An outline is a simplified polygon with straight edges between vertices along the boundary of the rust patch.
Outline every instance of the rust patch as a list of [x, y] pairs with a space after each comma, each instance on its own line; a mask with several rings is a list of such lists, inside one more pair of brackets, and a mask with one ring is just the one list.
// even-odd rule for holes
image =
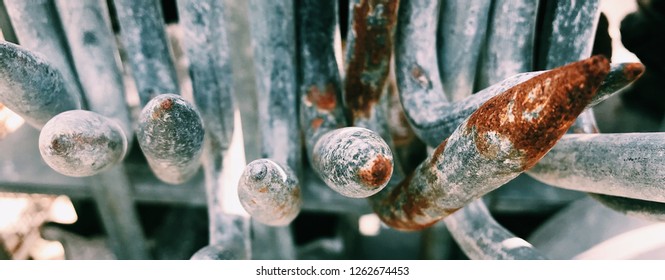
[[296, 199], [300, 199], [301, 195], [301, 191], [299, 187], [297, 187], [292, 190], [292, 197]]
[[353, 8], [352, 21], [352, 31], [355, 36], [353, 48], [348, 56], [348, 63], [346, 69], [346, 76], [344, 84], [345, 103], [351, 112], [354, 119], [361, 117], [369, 118], [372, 107], [381, 97], [389, 71], [389, 64], [394, 41], [394, 31], [397, 20], [397, 15], [399, 0], [362, 0]]
[[[610, 68], [608, 60], [602, 56], [594, 56], [587, 59], [560, 67], [544, 73], [518, 85], [489, 100], [470, 116], [467, 123], [466, 132], [476, 131], [475, 142], [477, 150], [485, 156], [492, 157], [487, 137], [488, 133], [495, 132], [502, 137], [507, 137], [512, 144], [515, 152], [519, 152], [522, 157], [522, 168], [527, 169], [533, 166], [567, 131], [595, 94], [600, 84], [608, 73]], [[509, 123], [501, 124], [502, 119], [512, 119]], [[539, 113], [527, 116], [531, 112]]]
[[259, 188], [258, 191], [260, 193], [266, 193], [268, 192], [268, 188], [264, 186], [264, 187]]
[[327, 84], [324, 91], [322, 93], [316, 85], [312, 85], [307, 92], [306, 98], [310, 102], [315, 105], [318, 109], [330, 112], [334, 110], [337, 105], [336, 93], [335, 88], [332, 84]]
[[437, 147], [434, 151], [429, 162], [430, 167], [435, 165], [437, 160], [442, 156], [442, 154], [445, 150], [445, 148], [447, 144], [448, 139], [447, 139], [437, 146]]
[[640, 63], [629, 63], [623, 68], [623, 73], [627, 80], [632, 81], [636, 80], [637, 79], [644, 73], [645, 69], [644, 65]]
[[316, 117], [318, 118], [314, 118], [311, 122], [311, 127], [314, 131], [318, 130], [319, 127], [323, 124], [324, 120], [322, 118]]
[[430, 88], [431, 86], [431, 82], [426, 74], [423, 70], [419, 65], [416, 65], [412, 68], [411, 73], [411, 77], [423, 88]]
[[154, 108], [151, 116], [152, 116], [153, 119], [160, 119], [163, 115], [164, 111], [168, 111], [169, 110], [173, 107], [174, 103], [173, 99], [168, 98], [164, 100], [159, 104], [159, 107]]
[[373, 189], [381, 186], [389, 180], [392, 173], [392, 162], [387, 158], [379, 154], [372, 163], [370, 168], [366, 169], [361, 169], [359, 172], [359, 176], [363, 183]]
[[172, 100], [168, 98], [163, 101], [162, 101], [160, 105], [161, 109], [166, 110], [170, 110], [172, 108], [173, 104], [173, 100]]

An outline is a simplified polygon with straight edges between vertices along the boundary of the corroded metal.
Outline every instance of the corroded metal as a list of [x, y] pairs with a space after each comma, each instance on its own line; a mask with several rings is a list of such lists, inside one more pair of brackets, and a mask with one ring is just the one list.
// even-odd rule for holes
[[375, 133], [367, 129], [356, 127], [349, 127], [330, 132], [322, 136], [313, 148], [313, 155], [311, 164], [326, 184], [342, 195], [359, 198], [368, 197], [382, 190], [388, 184], [393, 172], [393, 154], [388, 145]]
[[122, 128], [118, 123], [99, 114], [93, 112], [81, 110], [73, 110], [64, 112], [55, 116], [42, 128], [39, 139], [39, 149], [43, 159], [53, 169], [64, 175], [76, 177], [92, 176], [109, 168], [122, 160], [127, 150], [127, 139]]
[[484, 51], [478, 67], [478, 75], [475, 88], [483, 89], [513, 75], [533, 70], [534, 44], [536, 28], [536, 19], [538, 8], [538, 1], [526, 0], [497, 0], [493, 2], [488, 33], [485, 44], [487, 46]]
[[70, 56], [66, 39], [60, 26], [60, 23], [54, 3], [49, 0], [33, 0], [29, 1], [17, 0], [6, 0], [4, 2], [14, 30], [19, 41], [20, 45], [31, 51], [39, 53], [61, 73], [62, 77], [68, 85], [72, 95], [84, 106], [86, 104], [78, 81], [77, 76], [69, 57]]
[[[472, 94], [476, 77], [478, 62], [488, 26], [488, 19], [492, 0], [450, 1], [436, 1], [432, 3], [435, 13], [440, 9], [437, 37], [421, 38], [430, 41], [434, 44], [438, 44], [437, 52], [430, 53], [428, 58], [438, 62], [442, 85], [445, 93], [451, 101], [459, 101]], [[417, 9], [424, 1], [409, 1], [415, 3], [404, 3], [408, 5], [414, 5], [408, 9]], [[492, 30], [496, 30], [496, 26], [490, 25]], [[430, 20], [438, 18], [434, 17]]]
[[166, 33], [164, 29], [164, 22], [160, 6], [160, 1], [154, 0], [137, 1], [127, 0], [114, 0], [120, 31], [121, 42], [127, 54], [127, 60], [137, 87], [142, 107], [159, 94], [179, 92], [176, 73], [170, 51]]
[[299, 181], [292, 170], [288, 167], [268, 159], [260, 159], [252, 162], [246, 167], [240, 179], [238, 186], [238, 194], [241, 203], [247, 212], [251, 214], [253, 218], [262, 223], [273, 226], [284, 226], [290, 224], [300, 212], [302, 202]]
[[180, 184], [190, 179], [198, 170], [203, 146], [204, 134], [203, 126], [200, 115], [193, 106], [179, 96], [172, 94], [163, 94], [152, 99], [143, 109], [139, 117], [137, 135], [140, 146], [154, 174], [162, 181], [172, 184]]
[[344, 102], [350, 113], [352, 123], [357, 126], [365, 127], [378, 132], [382, 135], [379, 128], [375, 128], [377, 116], [377, 104], [383, 94], [390, 67], [390, 59], [392, 54], [394, 33], [397, 19], [399, 0], [355, 0], [349, 2], [349, 30], [346, 41], [344, 92]]
[[64, 80], [60, 71], [40, 55], [8, 42], [0, 42], [0, 102], [25, 119], [27, 123], [36, 128], [40, 128], [54, 116], [65, 111], [79, 109], [81, 106], [75, 90]]
[[475, 199], [500, 186], [532, 166], [547, 153], [572, 124], [577, 116], [592, 100], [600, 84], [609, 71], [609, 62], [604, 57], [597, 56], [567, 65], [544, 73], [517, 85], [494, 97], [481, 106], [465, 121], [408, 177], [372, 206], [383, 221], [392, 227], [404, 230], [418, 230], [429, 226], [457, 210]]
[[665, 144], [665, 133], [628, 133], [624, 134], [615, 134], [567, 135], [537, 164], [526, 173], [543, 182], [554, 186], [581, 191], [611, 195], [664, 203], [665, 199], [662, 182], [665, 180], [664, 165], [665, 150], [663, 148]]
[[234, 115], [233, 88], [232, 72], [224, 12], [224, 7], [220, 1], [200, 1], [180, 0], [178, 4], [179, 17], [183, 32], [183, 44], [189, 63], [189, 73], [192, 81], [194, 100], [197, 108], [202, 116], [208, 137], [213, 137], [223, 151], [227, 149], [233, 132]]
[[125, 98], [125, 91], [119, 61], [119, 56], [113, 32], [110, 25], [110, 19], [105, 1], [98, 0], [88, 1], [78, 1], [56, 0], [56, 4], [72, 57], [87, 103], [89, 109], [106, 117], [117, 120], [127, 137], [131, 142], [134, 133]]
[[546, 259], [546, 257], [526, 241], [516, 236], [497, 223], [493, 218], [482, 201], [479, 199], [470, 203], [444, 220], [445, 224], [457, 243], [468, 257], [472, 259], [495, 260], [531, 260]]

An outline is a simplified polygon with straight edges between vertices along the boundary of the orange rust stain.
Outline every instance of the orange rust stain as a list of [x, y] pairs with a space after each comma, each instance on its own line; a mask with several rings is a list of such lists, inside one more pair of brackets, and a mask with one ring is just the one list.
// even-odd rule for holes
[[266, 193], [268, 192], [268, 188], [266, 187], [262, 187], [258, 189], [258, 192], [261, 193]]
[[440, 144], [436, 148], [431, 156], [431, 158], [429, 164], [430, 166], [434, 166], [435, 165], [437, 160], [442, 156], [442, 154], [445, 150], [445, 148], [447, 144], [448, 139], [446, 139]]
[[[602, 56], [595, 56], [588, 59], [566, 65], [544, 73], [520, 84], [489, 100], [470, 116], [466, 128], [469, 133], [473, 127], [477, 133], [475, 141], [477, 150], [485, 156], [491, 156], [490, 148], [485, 135], [493, 131], [504, 137], [508, 138], [516, 150], [522, 152], [522, 168], [527, 169], [533, 166], [565, 133], [595, 95], [600, 84], [608, 73], [610, 68], [608, 60]], [[530, 120], [522, 117], [522, 112], [531, 112], [540, 108], [538, 116]], [[501, 119], [512, 113], [515, 121], [505, 125], [501, 125]], [[513, 109], [508, 113], [509, 102], [513, 102]]]
[[172, 108], [173, 104], [173, 100], [166, 98], [160, 105], [161, 109], [166, 110], [168, 110]]
[[337, 104], [337, 100], [335, 88], [332, 84], [327, 84], [325, 89], [322, 93], [316, 85], [312, 85], [307, 92], [307, 96], [306, 97], [308, 101], [314, 104], [318, 109], [322, 110], [329, 111], [329, 112], [334, 110]]
[[640, 63], [630, 63], [626, 65], [625, 66], [623, 72], [623, 73], [627, 80], [632, 81], [636, 80], [637, 79], [644, 73], [645, 69], [644, 65]]
[[293, 198], [298, 199], [301, 197], [301, 191], [299, 187], [297, 187], [292, 190], [292, 194]]
[[391, 160], [390, 160], [382, 155], [378, 155], [372, 163], [370, 168], [366, 169], [361, 169], [359, 172], [359, 176], [362, 181], [369, 187], [373, 189], [381, 186], [387, 182], [390, 178], [392, 171], [393, 166]]
[[314, 130], [318, 130], [319, 127], [323, 124], [324, 120], [321, 118], [317, 118], [319, 117], [315, 118], [311, 121], [311, 128]]
[[[389, 63], [393, 45], [394, 29], [396, 25], [399, 0], [362, 0], [353, 8], [352, 23], [352, 29], [355, 36], [353, 51], [350, 55], [346, 69], [346, 75], [344, 89], [346, 106], [351, 110], [353, 118], [363, 117], [369, 118], [372, 107], [380, 99], [389, 70]], [[369, 73], [375, 77], [369, 78], [363, 77]]]

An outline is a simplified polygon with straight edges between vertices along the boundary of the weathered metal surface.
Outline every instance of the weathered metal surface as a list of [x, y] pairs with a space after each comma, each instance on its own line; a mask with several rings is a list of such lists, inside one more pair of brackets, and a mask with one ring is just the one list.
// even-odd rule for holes
[[248, 259], [248, 256], [242, 254], [237, 252], [242, 252], [243, 250], [237, 248], [233, 248], [235, 244], [229, 244], [229, 246], [217, 245], [210, 245], [203, 248], [196, 252], [191, 258], [191, 260], [239, 260]]
[[[344, 103], [350, 112], [351, 120], [355, 125], [366, 120], [370, 124], [374, 123], [377, 105], [384, 90], [390, 67], [390, 62], [393, 46], [394, 31], [397, 23], [397, 19], [399, 0], [354, 0], [349, 2], [349, 30], [346, 41], [344, 92]], [[367, 127], [375, 131], [372, 127]]]
[[234, 113], [233, 90], [233, 79], [228, 42], [226, 18], [224, 14], [224, 7], [220, 1], [200, 1], [180, 0], [178, 4], [179, 17], [183, 32], [183, 43], [189, 63], [189, 73], [192, 80], [193, 92], [195, 103], [203, 119], [208, 137], [213, 137], [223, 151], [227, 149], [233, 132]]
[[59, 70], [53, 66], [41, 56], [9, 42], [0, 42], [0, 102], [25, 119], [28, 124], [39, 129], [54, 116], [62, 112], [82, 108], [75, 91], [71, 87], [63, 78]]
[[42, 128], [39, 139], [39, 149], [43, 160], [53, 169], [64, 175], [76, 177], [92, 176], [109, 168], [122, 160], [127, 150], [128, 142], [122, 128], [118, 123], [99, 114], [93, 112], [81, 110], [73, 110], [64, 112], [55, 116]]
[[60, 23], [54, 3], [48, 0], [33, 0], [29, 1], [15, 0], [8, 0], [4, 2], [14, 30], [21, 46], [27, 49], [41, 54], [45, 60], [51, 63], [55, 68], [59, 70], [63, 78], [68, 85], [70, 91], [74, 98], [85, 107], [86, 103], [79, 84], [76, 73], [71, 62], [66, 39], [60, 26]]
[[105, 1], [98, 0], [90, 1], [76, 1], [58, 0], [54, 2], [58, 10], [63, 29], [65, 33], [76, 71], [89, 109], [104, 116], [118, 121], [127, 137], [131, 142], [134, 134], [132, 124], [125, 99], [125, 90], [123, 82], [118, 51], [114, 35], [110, 25], [110, 19]]
[[180, 184], [190, 179], [198, 170], [203, 146], [204, 134], [203, 126], [200, 115], [193, 106], [179, 96], [172, 94], [163, 94], [152, 99], [142, 110], [138, 123], [137, 137], [141, 148], [152, 170], [159, 179], [169, 184]]
[[654, 221], [662, 222], [665, 221], [665, 203], [649, 201], [607, 195], [590, 193], [589, 195], [604, 205], [614, 210], [626, 215]]
[[437, 148], [418, 168], [380, 201], [373, 203], [374, 208], [384, 222], [394, 228], [405, 230], [417, 230], [427, 227], [459, 209], [471, 201], [504, 184], [535, 164], [548, 151], [573, 123], [578, 114], [590, 103], [600, 84], [609, 71], [609, 63], [605, 57], [597, 56], [567, 65], [544, 73], [511, 88], [482, 105], [445, 140]]
[[300, 211], [302, 203], [299, 181], [292, 170], [286, 166], [277, 163], [268, 159], [260, 159], [252, 162], [246, 167], [240, 179], [238, 186], [238, 194], [242, 205], [247, 212], [251, 214], [253, 218], [262, 223], [274, 226], [284, 226], [290, 224]]
[[176, 73], [164, 28], [164, 22], [160, 6], [160, 1], [154, 0], [137, 1], [127, 0], [113, 0], [118, 19], [121, 41], [127, 54], [127, 60], [137, 87], [142, 107], [159, 94], [179, 92]]
[[537, 164], [526, 173], [541, 181], [551, 185], [574, 190], [618, 196], [658, 202], [665, 202], [665, 192], [663, 192], [665, 153], [665, 133], [628, 133], [618, 134], [567, 135]]
[[539, 2], [530, 0], [495, 0], [492, 5], [492, 10], [490, 14], [490, 27], [487, 31], [486, 46], [478, 68], [478, 75], [475, 88], [480, 89], [488, 87], [516, 74], [533, 70], [534, 46], [536, 27], [536, 20]]
[[330, 132], [322, 136], [316, 144], [313, 151], [313, 156], [311, 164], [326, 184], [342, 195], [350, 197], [368, 197], [378, 192], [386, 186], [393, 174], [393, 154], [388, 145], [375, 133], [367, 129], [356, 127], [349, 127]]
[[[464, 99], [474, 92], [474, 84], [476, 77], [478, 62], [488, 26], [488, 21], [492, 0], [452, 1], [443, 1], [430, 1], [434, 3], [425, 5], [435, 5], [433, 13], [440, 9], [438, 28], [438, 36], [434, 37], [422, 38], [432, 44], [438, 44], [437, 52], [428, 53], [426, 58], [438, 63], [441, 81], [444, 92], [452, 102]], [[423, 8], [423, 1], [410, 1], [414, 3], [405, 3], [413, 11]], [[435, 16], [430, 19], [422, 19], [427, 21], [438, 18]], [[496, 29], [495, 25], [490, 25], [492, 30]]]
[[547, 259], [544, 255], [533, 247], [530, 243], [521, 238], [517, 237], [496, 222], [491, 215], [482, 200], [478, 199], [459, 210], [444, 220], [446, 225], [453, 237], [467, 256], [471, 259], [494, 260], [530, 260]]

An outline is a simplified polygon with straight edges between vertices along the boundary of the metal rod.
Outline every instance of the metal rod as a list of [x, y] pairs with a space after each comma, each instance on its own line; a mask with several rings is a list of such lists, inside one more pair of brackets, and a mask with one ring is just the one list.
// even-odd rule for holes
[[113, 32], [111, 28], [109, 15], [105, 1], [101, 0], [85, 1], [78, 1], [56, 0], [55, 2], [67, 40], [77, 74], [87, 101], [89, 109], [104, 116], [118, 121], [128, 139], [132, 142], [134, 133], [125, 98], [125, 90], [123, 82], [119, 56]]
[[39, 139], [39, 149], [43, 159], [51, 168], [64, 175], [76, 177], [92, 176], [105, 170], [118, 163], [123, 159], [127, 149], [127, 139], [121, 127], [115, 122], [97, 113], [81, 110], [73, 110], [64, 112], [55, 116], [42, 128]]
[[590, 103], [600, 84], [609, 71], [609, 62], [602, 55], [590, 58], [546, 72], [507, 90], [484, 104], [455, 130], [451, 136], [440, 144], [432, 155], [427, 158], [414, 172], [373, 206], [375, 211], [385, 223], [392, 227], [403, 230], [418, 230], [429, 226], [459, 209], [473, 200], [502, 185], [537, 163], [573, 123], [578, 114]]
[[81, 105], [75, 91], [66, 81], [58, 69], [40, 55], [14, 44], [7, 42], [0, 42], [0, 101], [10, 109], [25, 119], [28, 124], [39, 129], [54, 116], [64, 111], [80, 109]]
[[481, 199], [477, 199], [443, 220], [455, 240], [460, 246], [462, 250], [469, 258], [479, 260], [541, 260], [546, 258], [542, 253], [538, 251], [530, 244], [526, 241], [517, 237], [497, 223], [492, 217], [485, 205]]
[[113, 0], [120, 29], [121, 41], [127, 54], [128, 62], [138, 90], [141, 106], [145, 106], [151, 99], [160, 94], [179, 92], [176, 73], [164, 26], [164, 22], [160, 6], [160, 1], [156, 0], [133, 1], [129, 0]]
[[57, 69], [61, 72], [62, 77], [69, 86], [69, 90], [73, 96], [85, 108], [86, 102], [83, 96], [77, 76], [72, 63], [66, 39], [60, 26], [60, 21], [58, 17], [56, 9], [52, 1], [48, 0], [33, 0], [29, 1], [17, 0], [5, 0], [4, 2], [13, 27], [20, 45], [29, 50], [39, 53]]
[[648, 201], [665, 202], [665, 192], [663, 192], [665, 154], [663, 150], [665, 143], [665, 133], [628, 133], [624, 134], [615, 134], [567, 135], [537, 164], [526, 173], [543, 182], [554, 186], [581, 191], [611, 195], [644, 200]]
[[286, 166], [267, 159], [260, 159], [251, 162], [245, 169], [240, 179], [238, 186], [238, 194], [242, 205], [253, 218], [264, 224], [274, 226], [285, 226], [291, 223], [299, 213], [302, 203], [300, 188], [298, 179], [292, 170]]
[[172, 94], [163, 94], [152, 99], [143, 109], [139, 118], [137, 136], [140, 146], [154, 174], [162, 181], [172, 184], [180, 184], [192, 178], [198, 170], [203, 147], [204, 133], [203, 126], [200, 115], [193, 106], [179, 96]]
[[[435, 9], [434, 14], [440, 9], [437, 37], [426, 38], [436, 43], [437, 38], [439, 47], [436, 52], [431, 53], [429, 59], [434, 60], [434, 64], [438, 60], [443, 90], [450, 100], [454, 102], [465, 98], [473, 93], [474, 85], [481, 48], [486, 35], [491, 4], [492, 0], [474, 0], [470, 1], [432, 1]], [[407, 4], [409, 5], [420, 6], [422, 2]], [[496, 26], [492, 25], [491, 30], [496, 30]]]
[[538, 1], [526, 0], [495, 0], [492, 5], [491, 18], [486, 41], [486, 47], [477, 69], [478, 73], [476, 88], [481, 89], [488, 87], [516, 74], [533, 70], [534, 46], [538, 5]]
[[589, 193], [590, 196], [609, 208], [629, 216], [639, 217], [643, 219], [661, 222], [665, 221], [665, 204], [660, 202], [655, 202], [608, 195], [601, 194]]

